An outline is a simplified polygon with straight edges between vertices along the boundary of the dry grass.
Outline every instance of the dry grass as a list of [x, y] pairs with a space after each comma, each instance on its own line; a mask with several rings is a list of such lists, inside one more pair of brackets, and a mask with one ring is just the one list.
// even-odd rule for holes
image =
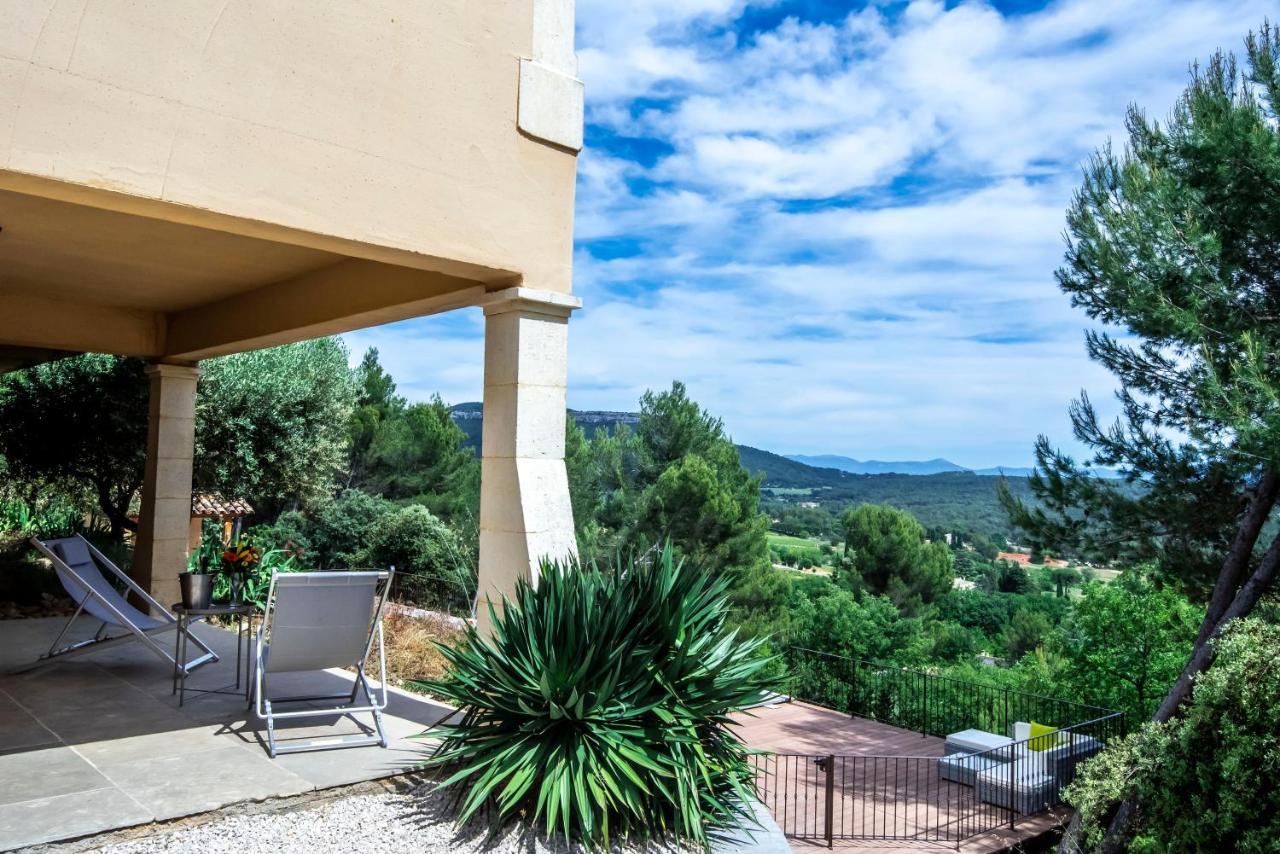
[[462, 636], [461, 632], [435, 620], [414, 618], [389, 611], [384, 617], [384, 625], [389, 683], [403, 687], [406, 682], [438, 678], [447, 670], [447, 662], [436, 647], [435, 643], [453, 644]]

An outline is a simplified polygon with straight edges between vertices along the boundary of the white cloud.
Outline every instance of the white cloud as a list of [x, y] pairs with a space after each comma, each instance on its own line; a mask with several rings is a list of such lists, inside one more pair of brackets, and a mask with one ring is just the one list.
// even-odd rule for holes
[[[1271, 0], [1060, 0], [1033, 14], [1005, 15], [982, 2], [875, 4], [826, 21], [806, 20], [786, 5], [729, 0], [578, 0], [580, 65], [596, 140], [579, 159], [576, 285], [587, 306], [571, 323], [571, 406], [629, 409], [642, 391], [680, 379], [742, 441], [776, 450], [903, 458], [944, 455], [968, 465], [1026, 464], [1037, 431], [1067, 440], [1066, 402], [1083, 387], [1104, 399], [1112, 380], [1083, 356], [1084, 319], [1055, 287], [1064, 210], [1084, 157], [1121, 129], [1125, 107], [1136, 100], [1158, 116], [1167, 111], [1185, 83], [1188, 64], [1220, 47], [1238, 49], [1246, 30], [1274, 11]], [[418, 322], [362, 333], [354, 341], [377, 344], [396, 377], [421, 376], [418, 397], [438, 388], [449, 400], [476, 399], [480, 393], [479, 318], [460, 323]], [[760, 32], [737, 26], [746, 19], [774, 21]]]

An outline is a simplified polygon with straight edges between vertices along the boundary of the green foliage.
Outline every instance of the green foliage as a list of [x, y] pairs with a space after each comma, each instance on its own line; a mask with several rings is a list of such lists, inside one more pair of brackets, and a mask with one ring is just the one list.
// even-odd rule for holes
[[148, 386], [142, 360], [88, 354], [48, 362], [33, 368], [0, 376], [0, 454], [7, 462], [6, 477], [32, 485], [32, 494], [54, 490], [74, 501], [89, 496], [106, 517], [116, 538], [137, 525], [128, 518], [129, 505], [142, 486], [148, 412]]
[[602, 496], [597, 486], [596, 462], [591, 445], [584, 432], [571, 417], [566, 417], [565, 463], [576, 533], [584, 549], [593, 544], [597, 518], [602, 502]]
[[886, 505], [863, 505], [844, 512], [840, 520], [844, 531], [845, 559], [867, 589], [878, 594], [885, 594], [904, 610], [914, 613], [922, 603], [930, 603], [950, 590], [953, 582], [952, 560], [949, 548], [942, 542], [926, 543], [924, 527], [908, 513]]
[[394, 505], [383, 497], [348, 488], [334, 501], [321, 507], [313, 514], [308, 536], [312, 544], [314, 560], [318, 567], [348, 567], [358, 562], [356, 557], [372, 527], [393, 511]]
[[727, 627], [726, 579], [679, 566], [668, 546], [655, 560], [624, 564], [609, 572], [590, 567], [544, 565], [537, 589], [522, 581], [501, 614], [492, 611], [493, 633], [487, 640], [470, 629], [464, 646], [441, 649], [452, 665], [451, 674], [428, 688], [463, 711], [462, 723], [446, 728], [446, 740], [431, 761], [452, 771], [443, 785], [464, 787], [463, 818], [490, 802], [506, 820], [524, 815], [554, 831], [598, 845], [622, 835], [644, 837], [671, 834], [708, 848], [708, 831], [745, 821], [753, 777], [746, 750], [728, 726], [730, 713], [756, 703], [771, 686], [765, 675], [770, 662], [758, 655], [762, 641], [740, 640]]
[[1235, 622], [1219, 641], [1215, 664], [1198, 678], [1193, 696], [1181, 717], [1165, 724], [1150, 723], [1084, 766], [1081, 775], [1066, 793], [1067, 800], [1081, 813], [1085, 851], [1100, 850], [1103, 832], [1118, 801], [1132, 792], [1140, 795], [1134, 836], [1129, 850], [1137, 852], [1227, 851], [1259, 853], [1273, 851], [1280, 834], [1280, 787], [1274, 785], [1280, 754], [1280, 627], [1255, 618]]
[[352, 483], [363, 483], [368, 477], [371, 463], [370, 450], [380, 426], [392, 416], [404, 410], [405, 400], [395, 394], [396, 385], [391, 377], [380, 365], [378, 349], [370, 348], [364, 355], [353, 376], [357, 392], [355, 406], [350, 423], [350, 440], [348, 472]]
[[922, 634], [922, 622], [918, 619], [903, 618], [893, 603], [885, 597], [869, 595], [857, 596], [847, 589], [825, 580], [814, 580], [811, 584], [793, 586], [787, 635], [790, 644], [844, 657], [909, 664], [922, 663], [930, 642]]
[[201, 523], [201, 538], [200, 545], [188, 555], [187, 571], [195, 573], [218, 573], [223, 566], [222, 555], [224, 548], [222, 541], [222, 526], [216, 520], [204, 519]]
[[364, 547], [355, 558], [357, 562], [380, 567], [394, 566], [396, 570], [395, 584], [397, 594], [423, 605], [469, 610], [475, 594], [475, 563], [454, 532], [422, 505], [409, 505], [380, 516], [367, 531]]
[[645, 392], [635, 432], [624, 426], [611, 433], [600, 431], [589, 440], [567, 431], [567, 466], [582, 554], [602, 560], [616, 553], [636, 553], [648, 543], [668, 541], [679, 556], [714, 574], [728, 573], [735, 577], [734, 600], [739, 609], [735, 619], [752, 624], [758, 632], [779, 628], [787, 581], [770, 570], [767, 541], [768, 519], [759, 511], [759, 482], [741, 466], [736, 448], [724, 433], [722, 424], [689, 398], [685, 387], [677, 381], [668, 392]]
[[1025, 609], [1018, 609], [1013, 614], [1003, 633], [1004, 644], [1008, 657], [1013, 660], [1018, 660], [1028, 653], [1040, 647], [1052, 629], [1052, 624], [1044, 614]]
[[1138, 573], [1127, 573], [1108, 586], [1095, 582], [1087, 586], [1062, 627], [1062, 648], [1070, 664], [1065, 675], [1074, 691], [1101, 705], [1127, 712], [1134, 722], [1151, 716], [1155, 705], [1179, 673], [1190, 652], [1203, 612], [1170, 588], [1156, 588]]
[[33, 502], [17, 498], [0, 498], [0, 538], [6, 535], [24, 539], [34, 536], [43, 539], [67, 536], [79, 532], [83, 529], [82, 509], [60, 493], [38, 494]]
[[356, 398], [344, 346], [337, 338], [323, 338], [208, 360], [204, 363], [196, 408], [196, 453], [193, 482], [200, 488], [251, 498], [259, 511], [271, 515], [285, 506], [318, 504], [329, 497], [336, 474], [346, 465], [347, 424]]
[[1280, 467], [1280, 314], [1280, 192], [1280, 73], [1277, 69], [1280, 33], [1268, 27], [1249, 39], [1246, 68], [1222, 52], [1193, 69], [1190, 84], [1164, 124], [1151, 120], [1135, 106], [1127, 115], [1127, 147], [1120, 153], [1107, 146], [1092, 159], [1070, 208], [1066, 262], [1057, 275], [1060, 286], [1090, 317], [1126, 332], [1124, 339], [1093, 330], [1085, 340], [1091, 357], [1116, 375], [1124, 415], [1113, 426], [1102, 425], [1086, 395], [1071, 407], [1074, 433], [1094, 453], [1089, 463], [1124, 469], [1137, 490], [1098, 480], [1042, 437], [1037, 447], [1038, 475], [1030, 481], [1037, 502], [1033, 507], [1006, 495], [1012, 520], [1041, 545], [1128, 562], [1156, 560], [1163, 574], [1203, 591], [1217, 578], [1258, 481]]
[[820, 507], [799, 507], [792, 505], [782, 504], [774, 515], [773, 530], [781, 534], [804, 538], [821, 538], [838, 539], [840, 535], [840, 528], [834, 515], [827, 509]]
[[977, 631], [989, 639], [999, 638], [1015, 613], [1019, 611], [1043, 615], [1051, 626], [1057, 626], [1069, 611], [1070, 605], [1063, 600], [1035, 594], [1023, 594], [992, 592], [976, 589], [972, 590], [952, 590], [937, 601], [937, 617]]
[[447, 407], [437, 395], [429, 402], [412, 404], [395, 411], [379, 424], [373, 436], [367, 455], [367, 474], [362, 485], [366, 490], [394, 500], [405, 499], [426, 505], [436, 514], [452, 520], [469, 513], [478, 514], [479, 486], [479, 463], [472, 452], [464, 446], [465, 435], [452, 420]]
[[309, 567], [317, 567], [316, 553], [311, 544], [311, 533], [313, 529], [313, 518], [300, 511], [286, 511], [278, 516], [273, 523], [256, 525], [248, 530], [254, 544], [265, 549], [279, 549], [294, 555], [300, 564]]
[[929, 632], [931, 643], [929, 656], [934, 662], [945, 663], [970, 661], [980, 650], [981, 645], [980, 636], [976, 631], [953, 622], [945, 621], [936, 621], [929, 624]]
[[[296, 554], [280, 549], [270, 549], [263, 552], [258, 563], [245, 572], [240, 574], [241, 585], [240, 600], [254, 605], [259, 613], [265, 611], [273, 571], [282, 574], [302, 570]], [[232, 579], [228, 573], [220, 572], [215, 575], [212, 594], [215, 601], [230, 600]]]

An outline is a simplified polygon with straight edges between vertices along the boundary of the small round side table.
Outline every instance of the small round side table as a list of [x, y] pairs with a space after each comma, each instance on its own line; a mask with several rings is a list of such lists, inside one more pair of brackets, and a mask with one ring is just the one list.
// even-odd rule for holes
[[[173, 693], [179, 694], [179, 705], [183, 706], [186, 690], [203, 694], [239, 694], [241, 685], [241, 666], [244, 661], [244, 695], [248, 701], [250, 697], [252, 655], [242, 653], [242, 645], [251, 633], [253, 605], [249, 603], [211, 603], [207, 608], [189, 609], [177, 602], [171, 609], [177, 617], [173, 681]], [[215, 689], [186, 689], [185, 684], [189, 674], [185, 667], [191, 624], [200, 618], [236, 616], [236, 653], [235, 684]], [[246, 621], [251, 632], [244, 632]]]

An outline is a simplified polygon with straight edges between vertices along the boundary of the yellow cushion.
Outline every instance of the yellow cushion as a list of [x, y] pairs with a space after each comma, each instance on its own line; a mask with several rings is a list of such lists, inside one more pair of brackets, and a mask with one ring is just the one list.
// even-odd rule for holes
[[1042, 751], [1050, 749], [1056, 746], [1059, 739], [1052, 734], [1057, 733], [1057, 728], [1031, 721], [1030, 725], [1030, 740], [1027, 745], [1029, 750], [1036, 751]]

